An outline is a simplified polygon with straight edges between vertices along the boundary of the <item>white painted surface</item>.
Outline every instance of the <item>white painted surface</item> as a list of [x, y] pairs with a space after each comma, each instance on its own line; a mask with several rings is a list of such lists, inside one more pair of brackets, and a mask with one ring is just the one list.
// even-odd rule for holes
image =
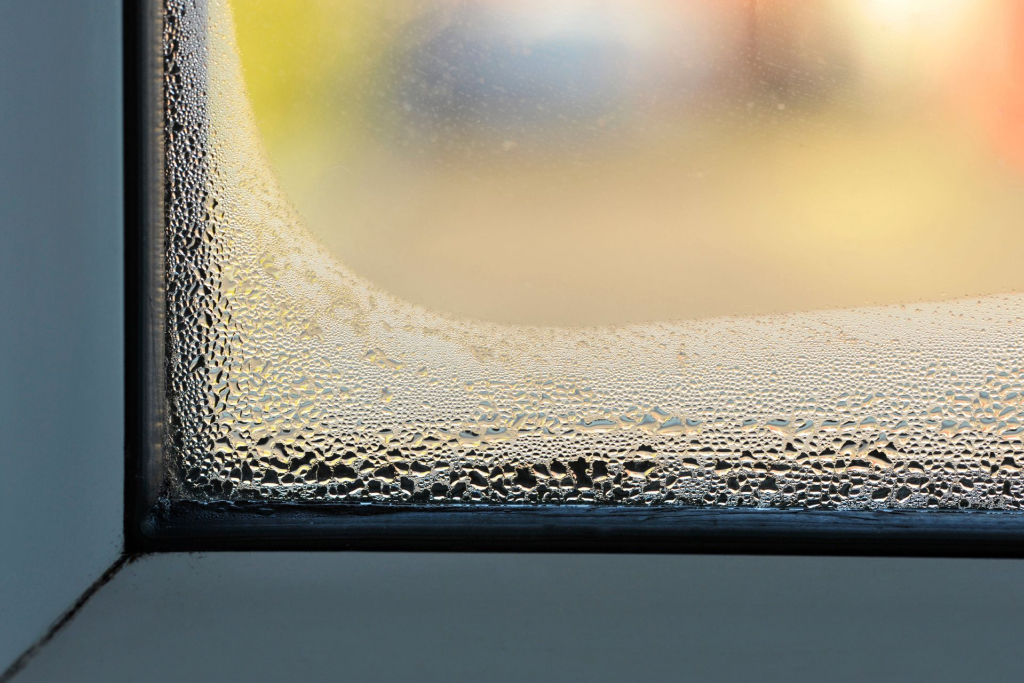
[[120, 3], [115, 0], [3, 0], [0, 4], [0, 437], [0, 672], [47, 630], [50, 624], [118, 557], [121, 547], [123, 467], [123, 388], [121, 62]]
[[72, 623], [28, 666], [16, 683], [44, 681], [180, 683], [184, 681], [593, 681], [986, 681], [1019, 679], [1021, 615], [1024, 604], [1024, 563], [993, 561], [665, 556], [295, 553], [152, 555], [127, 568], [95, 597]]

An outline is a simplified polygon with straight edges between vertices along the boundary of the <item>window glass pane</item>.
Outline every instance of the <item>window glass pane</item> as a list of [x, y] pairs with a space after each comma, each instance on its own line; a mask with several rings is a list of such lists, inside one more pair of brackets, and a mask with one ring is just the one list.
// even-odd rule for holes
[[1021, 362], [1024, 264], [1024, 13], [1013, 0], [726, 0], [420, 0], [212, 1], [204, 7], [171, 0], [165, 40], [168, 108], [168, 308], [175, 495], [185, 498], [372, 502], [680, 504], [868, 508], [1018, 507], [1022, 492], [1024, 389]]

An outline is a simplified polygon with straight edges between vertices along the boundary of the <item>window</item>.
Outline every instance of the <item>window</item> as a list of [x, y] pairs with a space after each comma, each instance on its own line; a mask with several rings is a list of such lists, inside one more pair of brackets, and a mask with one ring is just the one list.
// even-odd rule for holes
[[161, 43], [161, 85], [147, 101], [164, 135], [140, 125], [140, 158], [162, 172], [141, 203], [153, 213], [145, 241], [157, 303], [142, 320], [140, 392], [148, 404], [139, 509], [147, 538], [184, 547], [205, 542], [289, 544], [524, 540], [616, 547], [786, 549], [817, 538], [819, 551], [885, 550], [891, 552], [995, 552], [1024, 527], [1017, 514], [1024, 492], [1024, 368], [1021, 350], [1024, 187], [1024, 15], [1014, 2], [603, 0], [319, 0], [310, 3], [170, 0], [153, 21], [140, 20], [140, 49]]

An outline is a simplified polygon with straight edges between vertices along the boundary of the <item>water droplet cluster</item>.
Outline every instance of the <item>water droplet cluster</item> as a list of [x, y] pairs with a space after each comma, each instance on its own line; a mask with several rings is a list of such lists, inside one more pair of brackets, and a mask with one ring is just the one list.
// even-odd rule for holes
[[541, 328], [465, 321], [404, 303], [354, 274], [313, 240], [276, 185], [248, 107], [227, 8], [222, 1], [170, 0], [164, 40], [166, 89], [168, 369], [171, 405], [169, 495], [193, 499], [403, 503], [481, 503], [759, 506], [852, 509], [953, 507], [1015, 510], [1024, 498], [1024, 297], [1017, 294], [930, 304], [596, 328]]

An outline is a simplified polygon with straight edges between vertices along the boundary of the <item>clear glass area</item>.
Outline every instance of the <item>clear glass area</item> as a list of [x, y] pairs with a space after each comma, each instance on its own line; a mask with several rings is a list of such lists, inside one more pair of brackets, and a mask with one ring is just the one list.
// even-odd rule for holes
[[352, 270], [407, 301], [454, 314], [500, 322], [551, 325], [630, 323], [910, 302], [1013, 291], [1024, 286], [1024, 240], [1018, 239], [1024, 208], [1024, 8], [1010, 0], [320, 0], [235, 1], [239, 55], [257, 123], [281, 187], [313, 233]]
[[201, 5], [171, 0], [165, 38], [168, 123], [168, 257], [173, 495], [191, 498], [361, 502], [681, 504], [866, 508], [937, 507], [1016, 508], [1024, 495], [1023, 462], [1024, 202], [1024, 6], [1012, 0], [241, 0]]

